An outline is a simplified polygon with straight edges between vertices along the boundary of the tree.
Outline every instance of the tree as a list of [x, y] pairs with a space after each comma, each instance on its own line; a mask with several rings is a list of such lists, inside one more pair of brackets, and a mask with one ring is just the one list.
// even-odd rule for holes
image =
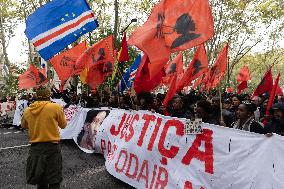
[[[275, 1], [269, 0], [245, 0], [247, 1], [239, 0], [238, 1], [232, 0], [223, 0], [219, 1], [215, 0], [211, 0], [212, 7], [215, 20], [215, 36], [207, 44], [208, 54], [210, 62], [212, 63], [216, 57], [217, 49], [222, 47], [222, 43], [227, 41], [230, 45], [230, 56], [228, 68], [227, 80], [226, 84], [230, 85], [231, 76], [235, 67], [245, 55], [253, 50], [258, 44], [262, 44], [267, 42], [275, 44], [275, 42], [281, 37], [281, 28], [283, 28], [283, 15], [284, 17], [283, 6], [283, 1], [281, 4], [280, 0]], [[270, 46], [267, 46], [265, 50], [269, 51]], [[282, 25], [275, 24], [279, 22], [282, 23]], [[263, 31], [261, 35], [259, 31]], [[275, 14], [270, 14], [272, 12]]]
[[3, 66], [9, 69], [5, 71], [7, 76], [9, 73], [10, 67], [10, 63], [7, 52], [7, 48], [9, 44], [10, 40], [15, 34], [15, 33], [14, 29], [18, 22], [17, 20], [18, 16], [17, 8], [17, 4], [13, 1], [0, 0], [0, 44], [2, 48], [3, 54], [0, 54], [0, 64], [3, 64]]
[[[249, 67], [251, 74], [251, 80], [249, 83], [249, 92], [252, 92], [257, 86], [261, 80], [263, 76], [270, 66], [273, 65], [272, 69], [273, 73], [273, 76], [277, 76], [278, 72], [283, 73], [284, 71], [284, 62], [284, 57], [283, 52], [284, 54], [284, 49], [274, 49], [273, 51], [269, 51], [261, 53], [253, 54], [248, 54], [243, 57], [240, 61], [238, 65], [237, 64], [232, 74], [232, 76], [231, 85], [236, 87], [237, 85], [236, 80], [235, 78], [239, 71], [242, 66], [246, 65]], [[284, 77], [281, 77], [280, 83], [284, 81]]]

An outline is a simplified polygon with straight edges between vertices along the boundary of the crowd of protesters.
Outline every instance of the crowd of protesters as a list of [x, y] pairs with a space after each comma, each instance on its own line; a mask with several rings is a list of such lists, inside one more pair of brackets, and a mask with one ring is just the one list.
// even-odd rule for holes
[[[52, 98], [57, 99], [62, 98], [66, 104], [65, 108], [71, 105], [78, 105], [85, 108], [95, 108], [104, 107], [117, 108], [129, 110], [146, 110], [164, 115], [181, 118], [193, 119], [197, 118], [201, 118], [203, 122], [233, 128], [254, 132], [262, 134], [269, 133], [276, 133], [284, 136], [284, 98], [282, 97], [275, 98], [273, 106], [269, 111], [269, 115], [266, 115], [266, 111], [269, 97], [268, 93], [258, 97], [252, 97], [246, 94], [239, 95], [225, 92], [220, 96], [218, 92], [204, 93], [195, 91], [191, 91], [187, 94], [176, 94], [170, 101], [167, 107], [162, 106], [165, 95], [160, 93], [156, 94], [147, 92], [135, 95], [131, 95], [130, 93], [121, 94], [112, 92], [100, 91], [88, 94], [83, 93], [78, 95], [71, 90], [67, 90], [60, 92], [54, 88], [52, 91]], [[30, 105], [35, 99], [33, 95], [25, 95], [20, 99], [27, 99]]]

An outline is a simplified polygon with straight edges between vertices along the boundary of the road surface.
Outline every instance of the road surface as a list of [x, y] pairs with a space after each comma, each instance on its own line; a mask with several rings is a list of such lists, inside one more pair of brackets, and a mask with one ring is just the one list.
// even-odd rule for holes
[[[123, 189], [132, 188], [132, 187], [110, 175], [107, 171], [104, 165], [105, 161], [102, 155], [98, 154], [88, 154], [80, 150], [72, 140], [66, 140], [61, 142], [61, 146], [63, 159], [63, 181], [61, 185], [61, 189], [104, 189], [119, 188]], [[27, 185], [25, 179], [25, 167], [29, 149], [27, 131], [20, 131], [13, 128], [0, 128], [0, 189], [33, 189], [37, 187], [31, 185]]]

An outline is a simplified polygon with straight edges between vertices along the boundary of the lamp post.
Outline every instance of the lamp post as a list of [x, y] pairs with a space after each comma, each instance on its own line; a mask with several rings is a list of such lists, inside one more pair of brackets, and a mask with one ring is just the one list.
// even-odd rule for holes
[[137, 19], [135, 18], [130, 20], [132, 21], [121, 31], [122, 35], [128, 28], [131, 24], [137, 22]]

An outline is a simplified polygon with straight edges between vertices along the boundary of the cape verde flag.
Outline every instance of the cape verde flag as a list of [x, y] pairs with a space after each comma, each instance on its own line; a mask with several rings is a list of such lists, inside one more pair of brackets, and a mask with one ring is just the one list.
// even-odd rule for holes
[[131, 88], [133, 82], [137, 71], [139, 66], [141, 62], [141, 55], [138, 55], [135, 60], [133, 64], [129, 67], [124, 75], [122, 80], [120, 82], [120, 93], [123, 93], [124, 90], [128, 88]]
[[94, 16], [94, 15], [86, 1], [87, 0], [53, 0], [37, 10], [27, 18], [26, 23], [26, 28], [25, 33], [27, 37], [33, 44], [43, 59], [48, 60], [58, 53], [81, 36], [86, 33], [92, 31], [98, 27], [98, 23]]

